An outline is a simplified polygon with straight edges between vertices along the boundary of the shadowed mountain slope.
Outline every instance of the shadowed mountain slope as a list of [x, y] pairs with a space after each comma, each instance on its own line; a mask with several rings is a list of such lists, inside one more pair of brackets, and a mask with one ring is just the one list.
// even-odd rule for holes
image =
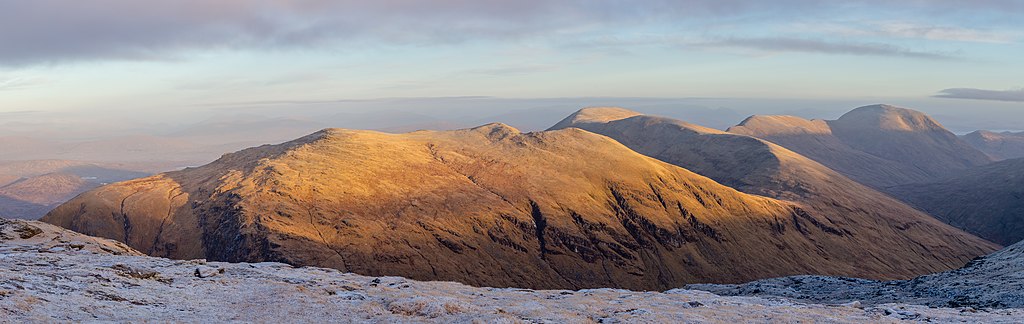
[[875, 105], [856, 108], [834, 121], [808, 120], [791, 116], [752, 116], [727, 132], [753, 136], [773, 142], [814, 160], [853, 179], [878, 189], [901, 184], [933, 181], [953, 174], [958, 171], [992, 162], [990, 158], [961, 140], [925, 114], [913, 110], [886, 105]]
[[231, 261], [275, 261], [335, 268], [367, 275], [399, 275], [419, 279], [458, 281], [474, 285], [546, 288], [619, 287], [638, 289], [664, 289], [694, 282], [736, 282], [781, 275], [807, 273], [897, 278], [953, 268], [994, 249], [993, 245], [930, 219], [908, 219], [902, 228], [893, 228], [883, 219], [848, 220], [809, 211], [793, 203], [741, 193], [679, 167], [638, 154], [610, 138], [577, 129], [524, 134], [508, 126], [493, 124], [466, 130], [399, 134], [329, 129], [281, 145], [263, 146], [229, 154], [208, 165], [102, 187], [81, 195], [52, 211], [43, 220], [81, 232], [121, 240], [149, 255]]
[[1013, 159], [993, 163], [971, 169], [957, 176], [931, 183], [900, 186], [889, 189], [894, 195], [950, 224], [997, 243], [1008, 245], [1024, 239], [1024, 159]]

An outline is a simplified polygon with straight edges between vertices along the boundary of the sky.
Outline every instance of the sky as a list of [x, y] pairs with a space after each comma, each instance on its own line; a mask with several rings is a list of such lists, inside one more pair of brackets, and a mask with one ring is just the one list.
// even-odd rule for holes
[[727, 109], [740, 115], [789, 113], [825, 119], [861, 105], [891, 103], [926, 111], [960, 131], [975, 129], [1023, 129], [1024, 119], [1024, 0], [931, 1], [689, 0], [625, 1], [621, 0], [507, 1], [465, 0], [414, 1], [242, 0], [0, 0], [0, 122], [60, 121], [100, 126], [102, 119], [154, 124], [199, 121], [217, 116], [237, 114], [321, 116], [327, 112], [428, 108], [473, 97], [479, 110], [492, 105], [534, 109], [553, 105], [561, 107], [661, 100], [660, 107]]

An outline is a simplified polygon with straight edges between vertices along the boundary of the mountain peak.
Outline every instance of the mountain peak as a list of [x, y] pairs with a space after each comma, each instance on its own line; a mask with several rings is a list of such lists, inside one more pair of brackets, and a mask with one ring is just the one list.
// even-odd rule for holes
[[586, 123], [602, 123], [629, 118], [640, 115], [640, 113], [623, 108], [617, 107], [588, 107], [579, 110], [564, 119], [551, 128], [556, 129], [569, 127], [573, 124]]
[[831, 132], [826, 122], [819, 120], [810, 120], [795, 116], [783, 115], [753, 115], [744, 120], [736, 126], [731, 127], [726, 131], [730, 132], [756, 136], [762, 134], [830, 134]]
[[501, 140], [520, 133], [520, 130], [506, 124], [497, 122], [487, 124], [470, 129], [470, 131], [482, 134], [492, 140]]
[[885, 104], [877, 104], [857, 108], [850, 111], [842, 116], [833, 123], [841, 127], [869, 129], [875, 129], [877, 128], [885, 130], [914, 132], [917, 131], [936, 131], [940, 130], [945, 131], [944, 127], [936, 121], [927, 115], [919, 111]]

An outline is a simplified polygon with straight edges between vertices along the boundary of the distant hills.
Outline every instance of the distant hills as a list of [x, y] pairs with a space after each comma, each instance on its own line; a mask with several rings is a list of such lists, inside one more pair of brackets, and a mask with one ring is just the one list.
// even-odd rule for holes
[[753, 116], [728, 131], [734, 133], [751, 135], [771, 141], [805, 155], [860, 182], [882, 190], [948, 223], [1000, 244], [1012, 244], [1024, 238], [1024, 216], [1021, 175], [1024, 171], [1024, 164], [1014, 160], [992, 163], [1016, 155], [1024, 138], [1020, 133], [979, 131], [958, 138], [925, 114], [908, 109], [885, 105], [859, 107], [834, 121], [808, 120], [790, 116]]
[[992, 159], [960, 139], [925, 114], [913, 110], [887, 105], [875, 105], [856, 108], [834, 121], [808, 120], [791, 116], [752, 116], [736, 126], [729, 128], [728, 132], [753, 136], [773, 142], [803, 155], [864, 184], [877, 188], [884, 188], [897, 185], [932, 181], [953, 175], [957, 172], [989, 163]]
[[961, 136], [961, 139], [983, 152], [987, 154], [994, 159], [999, 160], [1019, 158], [1024, 158], [1024, 132], [995, 132], [980, 130]]
[[108, 164], [63, 160], [37, 160], [33, 161], [0, 161], [0, 216], [11, 218], [36, 219], [42, 217], [54, 207], [72, 198], [76, 195], [104, 184], [127, 180], [150, 175], [153, 172], [139, 171], [166, 167], [158, 163]]

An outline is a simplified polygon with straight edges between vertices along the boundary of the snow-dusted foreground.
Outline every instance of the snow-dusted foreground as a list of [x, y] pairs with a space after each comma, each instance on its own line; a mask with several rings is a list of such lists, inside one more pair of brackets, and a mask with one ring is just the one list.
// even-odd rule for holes
[[844, 303], [857, 301], [863, 304], [877, 304], [898, 302], [941, 307], [1006, 308], [1024, 308], [1024, 241], [987, 256], [976, 259], [960, 269], [923, 276], [910, 280], [884, 281], [818, 276], [800, 276], [769, 279], [738, 285], [716, 285], [712, 284], [690, 285], [686, 288], [710, 291], [719, 295], [736, 296], [783, 297], [804, 302], [821, 303]]
[[105, 321], [129, 321], [219, 322], [230, 321], [278, 322], [692, 322], [886, 322], [904, 319], [946, 322], [1020, 322], [1024, 317], [1024, 311], [1016, 309], [986, 310], [943, 308], [890, 304], [861, 307], [856, 304], [837, 306], [799, 303], [780, 298], [724, 297], [701, 291], [675, 290], [662, 293], [603, 289], [575, 291], [540, 291], [517, 289], [477, 288], [450, 282], [420, 282], [394, 277], [366, 277], [322, 268], [297, 268], [277, 263], [237, 264], [198, 261], [179, 261], [141, 256], [120, 244], [85, 236], [40, 223], [0, 220], [0, 322]]

